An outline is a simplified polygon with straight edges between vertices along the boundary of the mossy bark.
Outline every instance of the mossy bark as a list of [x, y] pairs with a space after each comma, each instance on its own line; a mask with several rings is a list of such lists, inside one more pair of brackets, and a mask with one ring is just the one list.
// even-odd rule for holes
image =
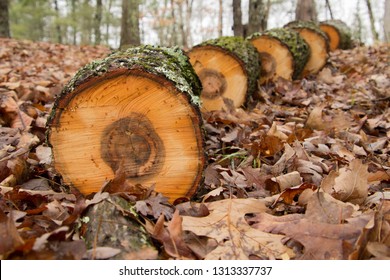
[[91, 63], [80, 69], [64, 88], [56, 99], [47, 123], [47, 144], [52, 147], [54, 169], [63, 176], [64, 183], [73, 185], [85, 194], [99, 191], [104, 182], [112, 179], [121, 168], [130, 184], [140, 184], [146, 187], [155, 186], [155, 190], [162, 193], [173, 201], [179, 197], [191, 197], [201, 182], [206, 157], [204, 151], [204, 136], [200, 106], [201, 83], [186, 55], [181, 49], [150, 46], [147, 45], [114, 52], [105, 58]]
[[70, 98], [69, 94], [73, 92], [79, 87], [93, 79], [102, 77], [108, 73], [124, 70], [139, 70], [147, 72], [154, 75], [163, 77], [174, 84], [176, 88], [188, 95], [189, 99], [194, 105], [199, 106], [200, 102], [199, 96], [202, 88], [201, 83], [188, 60], [188, 58], [181, 49], [177, 48], [156, 47], [154, 46], [146, 45], [143, 46], [116, 51], [112, 53], [104, 59], [94, 61], [81, 68], [70, 81], [66, 84], [61, 93], [57, 98], [51, 115], [48, 122], [50, 124], [54, 116], [56, 107], [64, 107], [66, 101]]
[[306, 42], [300, 37], [298, 32], [289, 29], [281, 28], [275, 28], [262, 32], [258, 32], [253, 34], [248, 37], [248, 41], [258, 37], [263, 36], [267, 36], [277, 40], [287, 47], [292, 55], [294, 62], [294, 69], [292, 77], [293, 79], [297, 79], [300, 75], [306, 64], [309, 58], [310, 54], [310, 49]]
[[258, 53], [254, 47], [248, 41], [241, 37], [229, 36], [223, 36], [218, 38], [205, 41], [198, 45], [193, 48], [194, 49], [198, 47], [209, 46], [219, 48], [226, 52], [227, 52], [238, 60], [247, 76], [248, 85], [247, 94], [248, 99], [257, 89], [257, 81], [259, 77], [260, 71], [260, 61]]
[[284, 28], [289, 28], [298, 32], [300, 35], [306, 42], [309, 46], [311, 51], [309, 59], [303, 71], [302, 76], [303, 77], [309, 74], [316, 74], [325, 66], [328, 59], [330, 50], [329, 41], [327, 34], [320, 29], [319, 25], [312, 21], [292, 21], [284, 26]]
[[100, 247], [108, 247], [114, 249], [118, 249], [118, 253], [109, 259], [153, 259], [157, 257], [157, 252], [149, 235], [141, 224], [137, 220], [135, 216], [131, 213], [132, 205], [127, 201], [119, 196], [112, 196], [90, 207], [82, 218], [83, 223], [81, 229], [82, 236], [86, 244], [87, 248], [91, 250], [90, 259], [99, 258], [98, 254], [94, 254], [94, 250]]
[[298, 31], [302, 29], [309, 29], [318, 34], [326, 41], [328, 50], [329, 50], [329, 40], [325, 32], [324, 32], [320, 29], [319, 25], [312, 21], [292, 21], [285, 25], [284, 28], [289, 28]]
[[320, 27], [324, 25], [330, 26], [334, 28], [337, 32], [339, 36], [339, 43], [336, 48], [341, 49], [351, 49], [353, 46], [352, 38], [352, 34], [350, 29], [347, 24], [340, 20], [328, 20], [320, 23]]

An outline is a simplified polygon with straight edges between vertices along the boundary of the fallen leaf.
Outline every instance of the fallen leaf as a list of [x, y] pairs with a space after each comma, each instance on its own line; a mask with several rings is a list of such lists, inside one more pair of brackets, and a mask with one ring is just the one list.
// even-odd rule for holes
[[162, 214], [156, 223], [153, 233], [153, 237], [158, 240], [162, 243], [166, 252], [171, 256], [180, 259], [196, 259], [192, 252], [187, 246], [184, 241], [182, 223], [182, 217], [180, 216], [178, 211], [175, 211], [172, 218], [168, 223], [168, 225], [165, 229], [164, 224], [164, 217]]
[[342, 201], [346, 202], [350, 202], [356, 204], [360, 204], [364, 202], [368, 195], [368, 178], [369, 174], [367, 165], [363, 164], [361, 160], [355, 159], [347, 166], [342, 168], [337, 172], [333, 173], [334, 183], [332, 182], [326, 186], [324, 186], [325, 191], [329, 193], [336, 198]]
[[210, 213], [208, 216], [199, 218], [187, 216], [183, 216], [183, 230], [187, 230], [192, 232], [199, 236], [206, 236], [214, 239], [219, 243], [217, 247], [205, 256], [205, 259], [249, 259], [250, 255], [255, 255], [263, 259], [272, 259], [289, 258], [293, 256], [292, 251], [282, 244], [282, 236], [262, 232], [251, 227], [245, 220], [245, 215], [251, 213], [260, 213], [266, 211], [265, 202], [261, 200], [246, 198], [248, 199], [229, 199], [212, 202], [206, 204]]

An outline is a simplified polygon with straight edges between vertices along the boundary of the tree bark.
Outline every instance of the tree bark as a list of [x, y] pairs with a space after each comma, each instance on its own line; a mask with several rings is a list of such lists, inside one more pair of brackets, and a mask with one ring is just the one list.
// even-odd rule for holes
[[274, 28], [261, 33], [254, 33], [248, 38], [255, 47], [259, 53], [261, 62], [261, 70], [259, 82], [262, 84], [271, 81], [276, 81], [279, 77], [290, 80], [299, 78], [310, 56], [310, 49], [307, 43], [301, 37], [298, 32], [285, 28]]
[[219, 0], [219, 5], [218, 22], [218, 36], [221, 37], [223, 36], [223, 1], [221, 0]]
[[102, 0], [97, 0], [96, 3], [96, 8], [94, 20], [94, 33], [95, 37], [94, 39], [95, 45], [99, 45], [101, 42], [101, 31], [102, 13]]
[[131, 259], [155, 259], [158, 253], [152, 241], [145, 228], [141, 225], [130, 211], [132, 205], [120, 196], [111, 195], [111, 196], [102, 201], [87, 208], [82, 220], [88, 219], [88, 223], [83, 223], [81, 229], [81, 234], [88, 250], [89, 248], [91, 252], [88, 259], [99, 259], [98, 248], [103, 247], [107, 247], [118, 250], [118, 253], [110, 258], [118, 260]]
[[249, 10], [248, 12], [249, 18], [248, 22], [247, 35], [254, 34], [252, 33], [264, 31], [267, 25], [267, 10], [266, 5], [265, 5], [263, 0], [250, 0], [249, 3]]
[[322, 31], [317, 24], [311, 21], [295, 21], [287, 24], [284, 28], [290, 28], [298, 32], [302, 38], [306, 41], [310, 48], [310, 55], [309, 59], [304, 68], [301, 75], [301, 78], [311, 74], [315, 74], [319, 72], [326, 64], [328, 59], [329, 45], [329, 40], [325, 32]]
[[65, 183], [73, 185], [85, 194], [99, 191], [106, 182], [123, 175], [127, 184], [132, 186], [139, 185], [146, 189], [152, 188], [170, 198], [171, 203], [178, 198], [192, 196], [201, 182], [205, 161], [202, 119], [199, 111], [201, 84], [188, 59], [180, 49], [170, 49], [161, 47], [144, 46], [115, 52], [104, 59], [93, 62], [80, 69], [64, 88], [54, 105], [48, 121], [47, 140], [53, 151], [54, 167], [63, 177]]
[[125, 48], [131, 46], [135, 46], [140, 45], [140, 40], [139, 17], [139, 0], [122, 0], [122, 10], [121, 29], [120, 48]]
[[298, 0], [296, 8], [296, 13], [295, 20], [308, 21], [312, 21], [317, 22], [317, 13], [316, 9], [315, 2], [314, 0]]
[[0, 37], [10, 38], [12, 36], [10, 36], [9, 17], [9, 0], [0, 0]]
[[192, 48], [188, 54], [191, 62], [202, 83], [203, 88], [201, 93], [202, 105], [202, 110], [207, 111], [227, 109], [226, 103], [231, 102], [232, 106], [236, 108], [245, 105], [251, 95], [256, 92], [259, 73], [259, 58], [256, 50], [248, 41], [241, 37], [226, 36], [206, 41]]
[[390, 0], [386, 0], [385, 3], [384, 21], [384, 41], [388, 43], [390, 43]]
[[241, 0], [233, 0], [233, 5], [232, 3], [233, 11], [233, 30], [234, 36], [237, 36], [244, 37], [244, 28], [242, 22], [242, 15], [241, 4]]
[[[62, 36], [61, 27], [59, 23], [57, 22], [56, 21], [55, 28], [56, 26], [57, 37], [57, 41], [58, 43], [62, 44]], [[56, 0], [54, 0], [54, 6], [56, 14], [57, 19], [59, 18], [59, 14], [58, 1]]]
[[373, 38], [374, 41], [378, 41], [379, 40], [379, 36], [376, 30], [375, 25], [375, 20], [372, 9], [371, 5], [371, 1], [370, 0], [366, 0], [366, 3], [369, 15], [370, 21], [371, 31]]
[[330, 51], [333, 51], [337, 49], [348, 49], [352, 48], [352, 37], [350, 28], [342, 21], [340, 20], [327, 20], [329, 21], [324, 21], [319, 24], [321, 30], [325, 32], [328, 36], [329, 40]]

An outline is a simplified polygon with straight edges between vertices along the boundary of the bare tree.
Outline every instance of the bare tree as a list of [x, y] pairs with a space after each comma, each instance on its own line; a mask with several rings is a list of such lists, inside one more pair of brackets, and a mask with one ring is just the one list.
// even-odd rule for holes
[[248, 10], [249, 18], [248, 23], [247, 34], [245, 35], [249, 35], [256, 32], [263, 31], [266, 29], [267, 23], [267, 16], [268, 10], [264, 1], [262, 0], [250, 0], [249, 3], [249, 12]]
[[219, 6], [218, 23], [218, 35], [220, 38], [223, 34], [223, 1], [221, 0], [219, 0]]
[[122, 9], [121, 30], [120, 47], [122, 48], [128, 46], [134, 46], [140, 44], [140, 40], [139, 17], [139, 0], [122, 0]]
[[388, 43], [390, 43], [390, 0], [385, 0], [385, 4], [384, 21], [384, 41]]
[[8, 0], [0, 0], [0, 37], [10, 37], [9, 17], [9, 13], [8, 9], [9, 7], [8, 3], [9, 4]]
[[378, 41], [379, 40], [379, 36], [375, 28], [375, 20], [371, 6], [371, 1], [369, 0], [364, 1], [366, 2], [367, 7], [369, 15], [370, 20], [371, 30], [373, 37], [374, 41]]
[[[58, 21], [55, 24], [56, 33], [57, 37], [57, 42], [61, 44], [62, 42], [62, 36], [61, 27]], [[54, 0], [54, 7], [57, 19], [60, 17], [59, 11], [58, 2], [57, 0]]]
[[234, 36], [244, 36], [244, 28], [242, 22], [242, 15], [241, 4], [241, 0], [233, 0], [232, 9], [233, 7], [233, 27], [232, 27], [234, 34]]
[[99, 45], [101, 41], [101, 31], [102, 15], [102, 0], [96, 0], [96, 7], [94, 19], [94, 25], [95, 45]]
[[314, 0], [298, 0], [296, 8], [296, 15], [295, 19], [297, 20], [308, 21], [317, 21], [317, 13], [316, 9], [315, 2]]

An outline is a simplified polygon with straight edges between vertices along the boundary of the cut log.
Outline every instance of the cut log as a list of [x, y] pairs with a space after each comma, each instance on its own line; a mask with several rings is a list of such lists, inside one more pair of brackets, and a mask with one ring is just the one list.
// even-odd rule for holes
[[259, 33], [255, 33], [249, 36], [248, 39], [256, 48], [259, 53], [261, 62], [261, 71], [259, 80], [261, 84], [271, 81], [275, 81], [280, 77], [288, 80], [297, 79], [301, 74], [310, 56], [310, 49], [306, 42], [301, 38], [298, 32], [290, 29], [279, 28], [275, 28]]
[[329, 41], [327, 35], [320, 29], [318, 25], [313, 22], [309, 21], [294, 21], [287, 24], [284, 28], [289, 28], [294, 30], [298, 32], [302, 38], [303, 38], [310, 48], [310, 55], [309, 59], [304, 68], [301, 74], [301, 78], [311, 74], [315, 74], [319, 72], [325, 65], [327, 63], [329, 50]]
[[105, 182], [112, 179], [118, 170], [125, 173], [129, 184], [140, 184], [146, 187], [155, 186], [155, 190], [164, 194], [172, 201], [180, 197], [189, 197], [194, 193], [201, 179], [204, 166], [205, 156], [203, 151], [204, 139], [201, 128], [202, 120], [199, 108], [200, 82], [186, 56], [178, 49], [160, 48], [149, 46], [144, 46], [116, 52], [102, 60], [93, 62], [81, 69], [65, 87], [55, 103], [48, 121], [48, 143], [52, 148], [55, 168], [63, 177], [65, 183], [72, 184], [85, 194], [99, 191]]
[[329, 39], [330, 51], [333, 51], [337, 49], [348, 49], [352, 48], [352, 41], [350, 28], [342, 21], [340, 20], [327, 20], [329, 21], [324, 21], [319, 24], [320, 27], [322, 31], [324, 31], [327, 35]]
[[[88, 250], [88, 259], [97, 259], [106, 258], [119, 260], [128, 259], [157, 259], [157, 250], [153, 245], [153, 243], [145, 228], [137, 220], [130, 211], [132, 205], [124, 199], [119, 196], [111, 196], [98, 203], [88, 207], [82, 221], [86, 221], [81, 228], [81, 234]], [[100, 249], [105, 249], [113, 251], [108, 258], [101, 255]]]
[[230, 99], [236, 108], [243, 106], [251, 95], [257, 90], [257, 82], [260, 70], [258, 53], [254, 47], [244, 39], [240, 37], [234, 37], [227, 36], [206, 41], [192, 48], [188, 54], [190, 61], [199, 77], [201, 81], [203, 88], [201, 95], [202, 105], [202, 111], [220, 110], [226, 108], [225, 101]]

